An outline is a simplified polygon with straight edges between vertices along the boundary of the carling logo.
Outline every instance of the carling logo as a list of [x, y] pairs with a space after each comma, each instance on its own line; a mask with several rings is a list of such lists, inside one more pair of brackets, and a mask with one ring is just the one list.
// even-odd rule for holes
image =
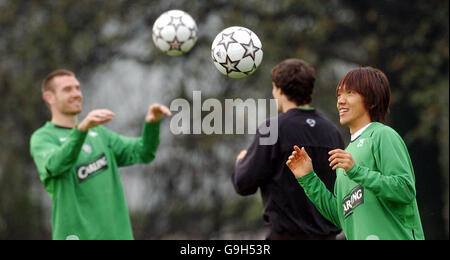
[[342, 204], [343, 205], [344, 213], [344, 218], [345, 218], [352, 214], [354, 209], [358, 206], [364, 203], [364, 188], [360, 185], [358, 185], [352, 190], [350, 194], [345, 197]]
[[82, 165], [76, 168], [76, 172], [80, 183], [84, 181], [90, 176], [96, 172], [97, 172], [105, 168], [107, 168], [107, 160], [105, 155], [102, 155], [102, 156], [93, 162], [85, 165]]

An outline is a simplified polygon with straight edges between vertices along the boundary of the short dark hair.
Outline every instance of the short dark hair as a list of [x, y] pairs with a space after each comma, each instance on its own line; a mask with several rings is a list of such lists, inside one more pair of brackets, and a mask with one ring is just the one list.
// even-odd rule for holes
[[41, 89], [42, 93], [49, 90], [53, 90], [53, 88], [51, 86], [50, 81], [57, 76], [65, 76], [63, 75], [71, 76], [75, 76], [75, 72], [74, 74], [72, 71], [64, 69], [57, 69], [48, 74], [44, 79], [41, 84]]
[[385, 117], [389, 110], [391, 92], [390, 91], [390, 84], [385, 74], [380, 70], [369, 66], [367, 67], [362, 67], [349, 71], [339, 82], [336, 89], [336, 95], [341, 88], [344, 89], [353, 90], [363, 96], [365, 106], [369, 113], [371, 120], [378, 122], [385, 123]]
[[312, 99], [311, 95], [312, 95], [315, 79], [315, 71], [313, 67], [303, 60], [299, 59], [291, 58], [293, 59], [287, 59], [283, 61], [277, 65], [271, 70], [271, 74], [272, 82], [275, 82], [276, 87], [281, 88], [282, 92], [287, 95], [288, 99], [294, 102], [298, 105], [303, 105], [311, 103]]

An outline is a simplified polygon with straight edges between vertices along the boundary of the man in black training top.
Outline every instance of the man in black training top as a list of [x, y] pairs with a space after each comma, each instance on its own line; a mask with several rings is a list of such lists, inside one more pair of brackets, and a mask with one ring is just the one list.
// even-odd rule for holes
[[310, 104], [312, 100], [311, 96], [315, 80], [315, 71], [308, 63], [299, 59], [286, 59], [272, 69], [271, 74], [273, 88], [272, 93], [277, 102], [278, 109], [281, 113], [278, 117], [278, 138], [276, 143], [272, 145], [263, 145], [258, 142], [262, 134], [258, 130], [253, 142], [247, 150], [242, 150], [237, 157], [236, 164], [232, 177], [232, 182], [237, 193], [241, 195], [248, 195], [253, 194], [260, 188], [264, 206], [263, 218], [268, 225], [270, 230], [267, 239], [331, 239], [335, 239], [340, 230], [323, 217], [306, 196], [303, 190], [298, 188], [298, 184], [286, 164], [287, 159], [291, 154], [293, 145], [304, 146], [308, 153], [313, 159], [314, 167], [319, 177], [331, 192], [333, 189], [336, 175], [328, 165], [329, 151], [335, 149], [344, 147], [344, 142], [339, 132], [332, 122], [316, 111]]

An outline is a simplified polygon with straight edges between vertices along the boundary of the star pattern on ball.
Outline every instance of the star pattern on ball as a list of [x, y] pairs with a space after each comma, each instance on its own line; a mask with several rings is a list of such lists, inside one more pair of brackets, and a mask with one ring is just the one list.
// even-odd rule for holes
[[175, 39], [173, 41], [169, 42], [170, 48], [169, 50], [176, 50], [181, 51], [181, 48], [182, 42], [180, 42], [175, 36]]
[[196, 34], [196, 29], [194, 26], [193, 28], [187, 27], [188, 28], [190, 32], [190, 36], [189, 36], [188, 40], [192, 40], [191, 39], [193, 40], [196, 39], [197, 35]]
[[214, 49], [211, 49], [211, 55], [213, 62], [218, 62], [214, 55]]
[[170, 25], [174, 26], [175, 30], [176, 32], [180, 26], [183, 25], [185, 26], [183, 22], [182, 21], [182, 17], [176, 17], [172, 16], [170, 17], [171, 19], [168, 25]]
[[238, 65], [239, 61], [233, 61], [228, 57], [230, 56], [226, 55], [226, 58], [225, 62], [219, 64], [226, 69], [227, 74], [228, 74], [234, 71], [236, 72], [240, 72], [240, 71], [236, 66]]
[[238, 31], [243, 31], [249, 34], [250, 37], [252, 35], [252, 32], [249, 30], [245, 28], [242, 27], [237, 30]]
[[176, 56], [186, 53], [195, 45], [198, 36], [197, 27], [195, 22], [190, 15], [182, 11], [169, 11], [160, 15], [156, 20], [153, 25], [152, 37], [155, 44], [160, 50], [169, 55]]
[[161, 32], [163, 28], [164, 27], [156, 27], [156, 29], [154, 33], [156, 40], [159, 39], [164, 40], [161, 34]]
[[248, 44], [241, 43], [243, 44], [241, 44], [245, 50], [243, 57], [244, 58], [248, 56], [250, 56], [254, 61], [255, 59], [255, 54], [260, 48], [254, 45], [253, 41], [251, 38]]
[[227, 34], [223, 33], [220, 42], [216, 45], [223, 45], [225, 48], [225, 50], [228, 50], [228, 47], [230, 43], [239, 43], [233, 38], [234, 32], [233, 32], [229, 34]]
[[248, 29], [241, 27], [241, 28], [237, 27], [231, 27], [224, 30], [215, 37], [211, 49], [211, 57], [216, 68], [223, 74], [231, 78], [241, 78], [253, 74], [258, 68], [262, 58], [263, 49], [257, 35]]

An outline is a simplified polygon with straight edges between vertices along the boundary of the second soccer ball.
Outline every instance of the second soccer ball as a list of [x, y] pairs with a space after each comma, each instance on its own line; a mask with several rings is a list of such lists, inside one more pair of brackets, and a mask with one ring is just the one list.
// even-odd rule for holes
[[223, 74], [233, 78], [241, 78], [250, 75], [256, 71], [262, 61], [263, 55], [262, 45], [257, 35], [247, 28], [238, 26], [234, 26], [225, 29], [217, 35], [212, 44], [211, 51], [212, 59], [216, 68]]

